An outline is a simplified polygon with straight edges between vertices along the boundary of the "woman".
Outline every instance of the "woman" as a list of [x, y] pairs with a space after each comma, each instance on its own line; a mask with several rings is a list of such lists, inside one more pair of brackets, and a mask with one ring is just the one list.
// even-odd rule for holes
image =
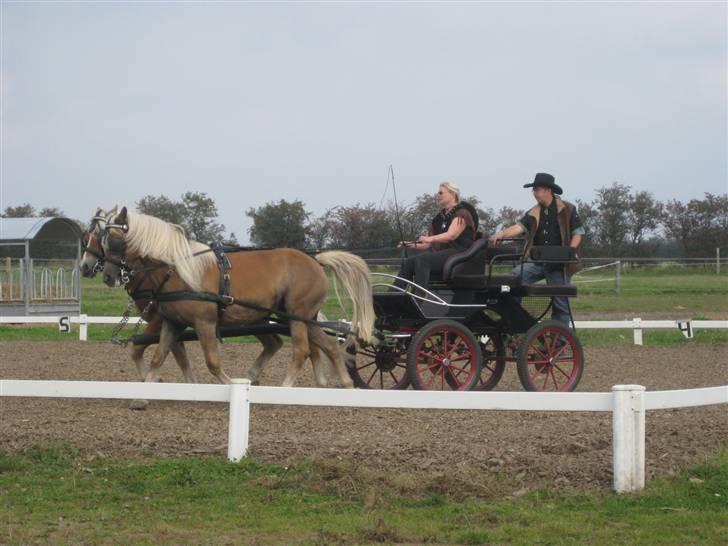
[[[444, 182], [440, 184], [437, 196], [441, 211], [433, 218], [428, 234], [420, 237], [415, 241], [404, 241], [398, 246], [426, 251], [406, 259], [398, 276], [411, 281], [422, 287], [426, 287], [428, 283], [432, 272], [441, 273], [443, 265], [449, 256], [467, 249], [474, 241], [477, 228], [477, 216], [473, 207], [460, 201], [460, 191], [457, 185], [451, 182]], [[403, 288], [407, 287], [403, 280], [396, 280], [394, 285]]]

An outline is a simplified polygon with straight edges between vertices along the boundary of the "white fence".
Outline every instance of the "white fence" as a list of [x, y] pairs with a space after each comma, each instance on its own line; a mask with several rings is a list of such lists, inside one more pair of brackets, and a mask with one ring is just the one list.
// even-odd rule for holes
[[[728, 329], [728, 320], [643, 320], [638, 317], [631, 320], [619, 321], [575, 321], [576, 329], [633, 329], [634, 345], [643, 345], [643, 329], [678, 329], [688, 338], [692, 338], [695, 329]], [[60, 330], [68, 333], [72, 324], [79, 324], [79, 339], [85, 342], [88, 338], [88, 325], [93, 324], [118, 324], [122, 317], [96, 316], [82, 315], [65, 317], [55, 316], [28, 317], [24, 316], [10, 317], [0, 317], [0, 324], [57, 324]], [[130, 319], [130, 324], [135, 324], [138, 318], [134, 317]]]
[[17, 380], [0, 380], [0, 397], [28, 397], [173, 400], [182, 401], [227, 402], [229, 406], [228, 459], [234, 462], [240, 461], [248, 451], [250, 404], [278, 404], [316, 406], [428, 409], [613, 412], [613, 487], [618, 493], [641, 490], [645, 482], [645, 414], [647, 410], [692, 407], [728, 403], [728, 386], [683, 390], [646, 392], [645, 387], [637, 385], [615, 385], [609, 393], [461, 392], [399, 391], [267, 387], [251, 386], [247, 379], [237, 379], [230, 385], [98, 382]]

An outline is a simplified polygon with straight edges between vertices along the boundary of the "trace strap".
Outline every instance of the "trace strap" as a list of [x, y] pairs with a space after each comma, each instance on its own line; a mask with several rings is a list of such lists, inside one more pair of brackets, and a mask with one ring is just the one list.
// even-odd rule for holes
[[224, 295], [207, 292], [176, 291], [172, 292], [157, 293], [155, 297], [159, 303], [186, 300], [205, 301], [225, 306], [236, 305], [257, 311], [269, 313], [274, 313], [278, 318], [270, 319], [279, 323], [284, 320], [305, 322], [307, 324], [323, 327], [337, 332], [343, 335], [348, 335], [352, 334], [351, 330], [347, 324], [340, 321], [318, 321], [276, 309], [270, 308], [253, 303], [240, 300], [228, 295]]

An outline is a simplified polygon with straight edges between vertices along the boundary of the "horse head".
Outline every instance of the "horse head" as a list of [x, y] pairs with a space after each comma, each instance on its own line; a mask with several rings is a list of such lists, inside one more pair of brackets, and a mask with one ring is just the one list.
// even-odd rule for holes
[[83, 254], [79, 263], [79, 268], [83, 276], [90, 278], [95, 276], [103, 267], [105, 254], [101, 244], [101, 237], [110, 216], [116, 214], [117, 209], [116, 207], [108, 212], [98, 207], [96, 212], [92, 218], [87, 229], [84, 233], [82, 238]]
[[104, 226], [100, 233], [99, 242], [104, 256], [103, 263], [103, 281], [108, 286], [113, 287], [128, 283], [130, 271], [128, 261], [131, 257], [127, 255], [128, 216], [127, 208], [123, 207], [120, 212], [116, 213], [116, 209], [108, 215]]

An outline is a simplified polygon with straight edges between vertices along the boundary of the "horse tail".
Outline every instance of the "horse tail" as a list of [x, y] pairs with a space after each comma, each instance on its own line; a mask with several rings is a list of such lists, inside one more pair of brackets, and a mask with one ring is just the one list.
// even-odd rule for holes
[[372, 338], [375, 315], [373, 305], [372, 287], [369, 268], [363, 259], [351, 253], [340, 251], [327, 251], [314, 256], [317, 262], [326, 268], [330, 269], [334, 275], [335, 287], [340, 284], [352, 300], [353, 305], [352, 320], [352, 328], [359, 339], [369, 342]]

